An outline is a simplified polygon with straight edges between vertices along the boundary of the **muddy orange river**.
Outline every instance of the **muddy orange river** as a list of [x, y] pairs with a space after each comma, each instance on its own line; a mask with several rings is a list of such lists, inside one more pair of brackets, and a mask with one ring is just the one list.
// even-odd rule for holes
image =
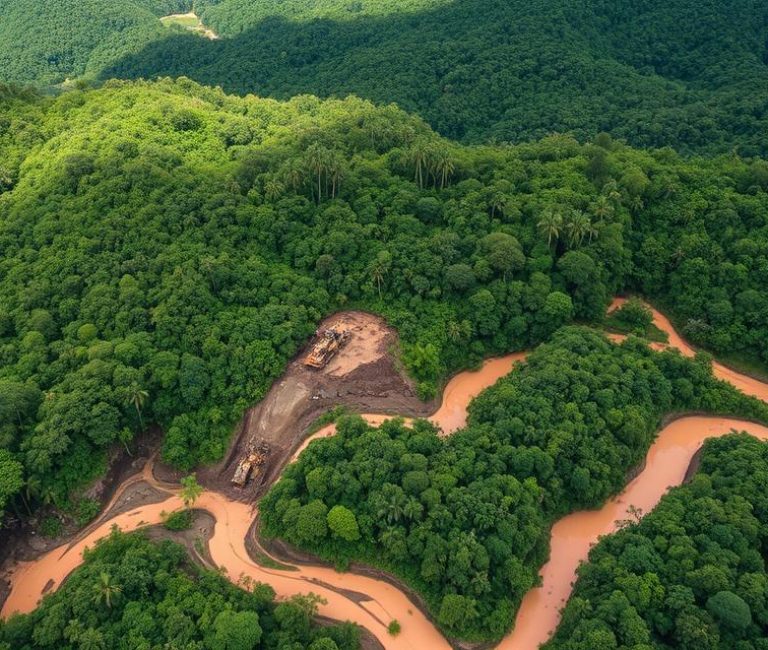
[[[506, 650], [533, 650], [548, 639], [559, 621], [559, 613], [569, 596], [579, 563], [587, 559], [588, 551], [600, 536], [616, 531], [617, 522], [631, 517], [630, 505], [646, 513], [652, 510], [669, 487], [681, 484], [691, 459], [706, 438], [724, 435], [734, 429], [743, 430], [768, 441], [768, 427], [729, 418], [691, 416], [678, 419], [662, 429], [648, 452], [646, 468], [617, 496], [605, 504], [600, 510], [574, 513], [558, 521], [552, 528], [550, 561], [541, 569], [542, 584], [525, 595], [512, 631], [497, 646]], [[297, 571], [288, 572], [261, 567], [249, 558], [244, 541], [255, 512], [252, 507], [206, 490], [195, 504], [209, 511], [217, 521], [210, 543], [211, 558], [235, 582], [246, 576], [272, 586], [280, 598], [311, 591], [326, 599], [319, 613], [336, 619], [353, 621], [371, 631], [388, 650], [411, 649], [450, 650], [450, 645], [420, 610], [400, 590], [383, 581], [326, 568], [301, 566]], [[44, 590], [56, 589], [67, 575], [82, 562], [82, 551], [107, 534], [115, 524], [125, 532], [162, 521], [161, 514], [183, 506], [181, 500], [169, 485], [158, 485], [172, 493], [164, 502], [136, 508], [97, 525], [77, 542], [56, 549], [34, 561], [16, 565], [11, 576], [12, 590], [1, 611], [2, 616], [34, 610]], [[430, 419], [447, 435], [466, 424], [467, 406], [473, 397], [508, 373], [524, 353], [486, 361], [480, 370], [458, 374], [446, 387], [441, 407]], [[768, 402], [768, 385], [715, 363], [714, 374], [748, 393]], [[654, 311], [655, 324], [669, 335], [669, 344], [692, 356], [693, 350], [680, 338], [663, 315]], [[394, 639], [385, 629], [393, 618], [401, 622], [402, 632]], [[315, 433], [297, 452], [318, 437], [333, 435], [333, 424]], [[375, 425], [387, 418], [376, 415], [363, 416]], [[141, 478], [157, 485], [149, 470]], [[348, 597], [350, 591], [357, 592], [355, 599]]]

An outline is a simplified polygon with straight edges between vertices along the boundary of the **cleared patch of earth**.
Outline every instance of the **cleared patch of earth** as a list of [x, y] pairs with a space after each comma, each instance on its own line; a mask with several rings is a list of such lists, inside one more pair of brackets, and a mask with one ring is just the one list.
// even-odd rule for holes
[[214, 31], [204, 25], [198, 16], [193, 12], [187, 12], [189, 13], [173, 14], [159, 18], [161, 22], [164, 26], [177, 25], [191, 31], [199, 34], [211, 40], [217, 40], [219, 37]]
[[[418, 398], [410, 381], [399, 369], [390, 353], [397, 345], [396, 333], [382, 318], [365, 312], [352, 311], [331, 315], [319, 325], [319, 330], [333, 328], [349, 332], [350, 339], [323, 369], [307, 367], [303, 362], [314, 341], [310, 341], [290, 363], [282, 376], [271, 388], [263, 400], [247, 412], [224, 460], [218, 464], [198, 470], [198, 480], [207, 487], [220, 491], [235, 499], [251, 502], [265, 492], [301, 443], [310, 424], [322, 414], [338, 406], [346, 407], [352, 411], [427, 416], [435, 410], [437, 402], [424, 403]], [[270, 450], [266, 461], [259, 471], [243, 489], [231, 484], [235, 469], [250, 447], [261, 441], [267, 442]]]

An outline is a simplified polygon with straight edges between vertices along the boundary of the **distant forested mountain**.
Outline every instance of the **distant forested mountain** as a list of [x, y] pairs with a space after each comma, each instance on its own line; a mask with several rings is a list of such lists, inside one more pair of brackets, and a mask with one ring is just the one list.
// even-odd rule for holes
[[22, 83], [57, 84], [67, 79], [85, 76], [96, 76], [106, 66], [125, 55], [137, 52], [149, 42], [166, 36], [169, 32], [159, 21], [158, 17], [191, 7], [191, 2], [183, 0], [51, 0], [43, 2], [36, 0], [0, 0], [0, 81]]
[[[305, 92], [329, 97], [356, 94], [379, 103], [395, 102], [406, 110], [419, 113], [441, 134], [468, 142], [532, 140], [553, 132], [565, 132], [585, 141], [603, 130], [636, 146], [671, 146], [681, 152], [720, 153], [737, 148], [743, 156], [768, 153], [768, 4], [758, 0], [706, 3], [683, 0], [652, 2], [553, 0], [328, 0], [230, 0], [99, 2], [5, 0], [0, 7], [0, 60], [5, 80], [54, 82], [82, 74], [97, 78], [126, 77], [185, 76], [235, 92], [287, 98]], [[221, 38], [218, 42], [159, 26], [157, 14], [193, 8]], [[101, 12], [110, 18], [93, 20]]]

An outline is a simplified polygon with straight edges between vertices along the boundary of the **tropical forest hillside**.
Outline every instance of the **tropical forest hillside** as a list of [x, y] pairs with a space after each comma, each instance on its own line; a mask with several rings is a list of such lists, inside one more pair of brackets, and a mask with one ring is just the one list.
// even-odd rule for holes
[[240, 99], [186, 80], [157, 82], [108, 82], [101, 90], [71, 91], [54, 100], [4, 90], [0, 131], [0, 391], [3, 477], [1, 506], [18, 508], [42, 502], [66, 503], [73, 490], [103, 472], [103, 451], [153, 422], [165, 429], [164, 459], [184, 469], [222, 457], [234, 423], [248, 406], [258, 401], [325, 314], [357, 306], [384, 315], [401, 333], [403, 361], [424, 397], [434, 396], [445, 375], [494, 354], [531, 347], [571, 320], [600, 321], [612, 294], [637, 289], [669, 307], [687, 336], [715, 351], [738, 351], [754, 364], [768, 363], [768, 168], [763, 161], [733, 157], [685, 161], [670, 151], [642, 152], [617, 144], [605, 135], [584, 146], [562, 135], [515, 147], [462, 147], [436, 136], [424, 122], [393, 107], [377, 108], [363, 100], [325, 101], [303, 95], [285, 103], [250, 96]]
[[596, 508], [626, 483], [628, 472], [642, 462], [664, 415], [675, 412], [696, 411], [733, 414], [767, 421], [768, 406], [712, 378], [707, 359], [687, 360], [675, 352], [655, 353], [637, 339], [616, 347], [599, 333], [571, 326], [560, 330], [528, 356], [527, 362], [472, 401], [468, 426], [446, 439], [439, 439], [430, 425], [421, 423], [411, 429], [393, 420], [376, 429], [357, 419], [342, 421], [335, 436], [313, 442], [260, 503], [264, 535], [281, 537], [340, 566], [354, 560], [380, 567], [402, 578], [424, 598], [435, 620], [449, 636], [478, 641], [498, 640], [510, 628], [524, 594], [536, 584], [539, 570], [548, 556], [550, 526], [567, 512]]
[[159, 21], [159, 17], [186, 9], [191, 3], [184, 0], [58, 0], [42, 2], [35, 0], [0, 0], [0, 82], [55, 84], [80, 77], [94, 77], [107, 65], [130, 53], [136, 53], [149, 42], [166, 36], [168, 32]]
[[442, 135], [467, 141], [527, 141], [555, 132], [569, 132], [583, 142], [603, 130], [636, 146], [671, 146], [681, 152], [725, 152], [737, 147], [744, 154], [766, 153], [768, 6], [758, 0], [703, 4], [692, 0], [644, 3], [565, 0], [422, 0], [415, 2], [285, 2], [228, 0], [200, 10], [203, 20], [225, 38], [216, 44], [181, 36], [159, 42], [107, 69], [104, 77], [183, 75], [239, 93], [250, 92], [284, 98], [308, 91], [321, 96], [354, 94], [382, 103], [395, 102], [403, 109], [422, 115]]
[[[671, 146], [682, 153], [722, 153], [736, 149], [742, 156], [768, 153], [768, 5], [757, 0], [704, 4], [690, 0], [643, 3], [565, 0], [361, 0], [357, 2], [306, 0], [195, 0], [52, 1], [2, 0], [0, 8], [0, 81], [55, 83], [78, 76], [90, 78], [184, 76], [240, 94], [251, 92], [284, 100], [301, 93], [341, 97], [352, 94], [384, 104], [392, 102], [419, 115], [444, 136], [469, 142], [534, 140], [555, 132], [568, 133], [585, 142], [603, 131], [639, 147]], [[214, 41], [159, 25], [160, 14], [193, 9], [222, 39]]]

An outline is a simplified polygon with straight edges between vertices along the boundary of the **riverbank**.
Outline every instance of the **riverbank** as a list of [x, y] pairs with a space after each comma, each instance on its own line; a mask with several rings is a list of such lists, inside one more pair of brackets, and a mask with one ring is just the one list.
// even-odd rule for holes
[[[742, 420], [709, 416], [684, 416], [665, 424], [647, 454], [645, 466], [620, 493], [598, 510], [571, 514], [553, 524], [550, 543], [550, 558], [541, 571], [542, 585], [529, 591], [522, 602], [513, 631], [498, 646], [507, 650], [528, 650], [546, 640], [559, 621], [559, 612], [569, 596], [578, 564], [586, 559], [590, 547], [600, 537], [653, 509], [668, 488], [683, 482], [697, 451], [705, 439], [726, 434], [732, 429], [745, 430], [762, 439], [768, 439], [768, 428]], [[209, 544], [211, 562], [225, 570], [234, 583], [242, 576], [272, 585], [281, 597], [311, 591], [326, 599], [321, 615], [350, 620], [368, 629], [385, 648], [450, 648], [433, 623], [396, 581], [388, 581], [379, 573], [371, 575], [353, 572], [339, 573], [326, 566], [306, 565], [293, 572], [262, 566], [250, 556], [246, 542], [256, 513], [254, 507], [208, 489], [195, 505], [211, 514], [216, 522]], [[114, 523], [127, 531], [162, 522], [162, 514], [181, 506], [174, 487], [163, 502], [135, 507], [113, 517], [106, 512], [86, 534], [63, 550], [55, 549], [35, 561], [15, 565], [11, 576], [13, 589], [1, 612], [4, 617], [13, 611], [31, 611], [42, 593], [55, 589], [80, 562], [83, 548], [106, 534]], [[446, 387], [442, 405], [449, 406], [435, 422], [447, 435], [466, 419], [466, 407], [473, 396], [502, 376], [525, 356], [518, 354], [487, 362], [478, 372], [458, 374]], [[739, 381], [751, 395], [768, 395], [768, 387], [750, 378], [730, 375], [718, 365], [714, 371], [728, 381]], [[386, 629], [391, 620], [399, 620], [403, 631], [395, 638]], [[296, 446], [303, 447], [318, 435], [332, 435], [331, 424]], [[153, 476], [143, 478], [161, 489], [168, 488]], [[377, 414], [378, 422], [389, 416]], [[663, 326], [663, 316], [655, 312]], [[286, 455], [286, 462], [297, 455]], [[668, 332], [672, 345], [674, 333]]]

